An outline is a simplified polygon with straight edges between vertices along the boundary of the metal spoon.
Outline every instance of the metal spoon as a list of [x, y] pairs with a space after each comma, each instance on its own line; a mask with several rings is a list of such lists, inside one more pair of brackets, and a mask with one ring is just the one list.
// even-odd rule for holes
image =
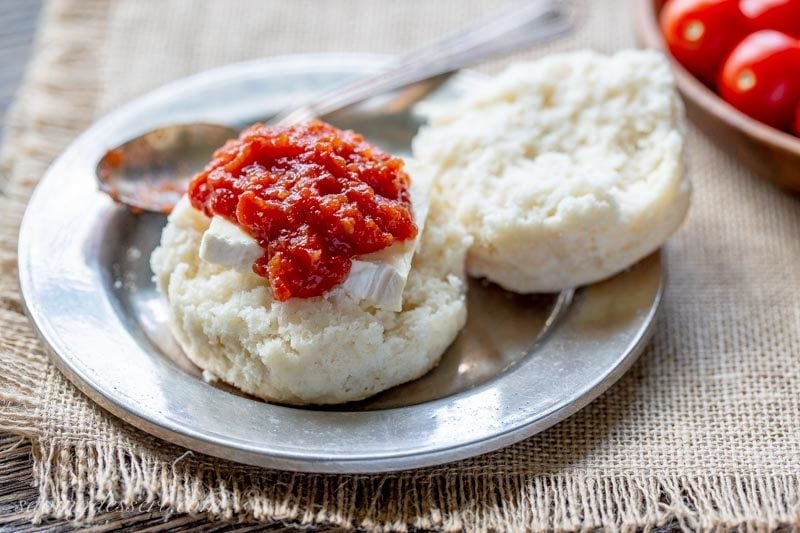
[[[269, 124], [290, 125], [323, 116], [373, 97], [406, 87], [399, 100], [407, 107], [435, 88], [451, 73], [463, 67], [513, 52], [563, 34], [572, 28], [572, 12], [569, 2], [562, 0], [525, 0], [460, 32], [400, 56], [389, 64], [386, 70], [348, 82], [320, 94], [301, 106], [280, 112], [270, 120]], [[223, 125], [196, 123], [166, 126], [150, 131], [108, 151], [98, 164], [96, 172], [100, 189], [132, 209], [168, 213], [186, 189], [187, 181], [208, 162], [214, 150], [239, 134], [237, 129]], [[391, 110], [397, 113], [398, 106], [396, 100]]]

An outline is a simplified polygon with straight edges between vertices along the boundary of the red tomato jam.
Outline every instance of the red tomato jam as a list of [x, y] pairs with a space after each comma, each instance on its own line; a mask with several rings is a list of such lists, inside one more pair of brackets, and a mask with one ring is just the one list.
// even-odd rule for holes
[[321, 295], [344, 280], [350, 271], [352, 258], [381, 250], [393, 244], [416, 236], [417, 228], [413, 221], [409, 196], [409, 178], [403, 169], [403, 161], [380, 150], [352, 131], [343, 131], [321, 121], [312, 121], [304, 124], [288, 127], [275, 127], [256, 124], [243, 131], [238, 139], [229, 141], [214, 153], [212, 160], [189, 184], [189, 195], [193, 206], [208, 216], [217, 215], [237, 224], [259, 242], [265, 254], [253, 264], [253, 272], [269, 279], [275, 298], [283, 302], [292, 297], [306, 298]]

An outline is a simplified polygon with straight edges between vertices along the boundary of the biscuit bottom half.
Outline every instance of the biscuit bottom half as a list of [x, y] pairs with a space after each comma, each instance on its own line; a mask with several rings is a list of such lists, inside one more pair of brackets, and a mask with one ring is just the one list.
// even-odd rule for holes
[[183, 199], [176, 207], [162, 233], [161, 243], [150, 258], [155, 281], [168, 302], [172, 329], [188, 357], [209, 375], [265, 400], [291, 404], [333, 404], [363, 399], [391, 387], [418, 378], [434, 367], [466, 322], [464, 262], [470, 240], [460, 226], [448, 220], [441, 207], [434, 201], [403, 296], [402, 312], [379, 311], [353, 299], [338, 288], [321, 297], [275, 301], [266, 279], [251, 273], [243, 273], [205, 262], [198, 257], [201, 238], [211, 221]]

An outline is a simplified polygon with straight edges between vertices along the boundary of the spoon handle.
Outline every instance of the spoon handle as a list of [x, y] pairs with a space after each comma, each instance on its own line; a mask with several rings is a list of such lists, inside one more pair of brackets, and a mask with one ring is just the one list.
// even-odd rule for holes
[[498, 14], [445, 38], [402, 55], [390, 64], [386, 70], [349, 82], [317, 95], [306, 104], [279, 112], [269, 123], [281, 125], [290, 125], [324, 115], [364, 100], [444, 73], [451, 72], [467, 66], [516, 51], [536, 43], [564, 34], [572, 28], [570, 2], [563, 0], [524, 0]]

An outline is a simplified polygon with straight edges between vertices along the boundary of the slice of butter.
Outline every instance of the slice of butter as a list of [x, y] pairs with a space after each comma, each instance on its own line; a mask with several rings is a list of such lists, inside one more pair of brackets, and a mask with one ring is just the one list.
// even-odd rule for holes
[[[415, 222], [418, 232], [416, 238], [398, 242], [383, 250], [356, 258], [352, 262], [351, 271], [340, 287], [355, 300], [364, 301], [378, 309], [398, 312], [402, 310], [402, 296], [411, 267], [413, 257], [422, 234], [430, 203], [433, 175], [429, 167], [410, 161], [405, 165], [411, 177], [409, 193]], [[203, 236], [200, 249], [200, 257], [208, 262], [229, 267], [239, 271], [251, 272], [254, 261], [263, 255], [263, 250], [254, 239], [236, 225], [221, 217], [215, 216]]]

